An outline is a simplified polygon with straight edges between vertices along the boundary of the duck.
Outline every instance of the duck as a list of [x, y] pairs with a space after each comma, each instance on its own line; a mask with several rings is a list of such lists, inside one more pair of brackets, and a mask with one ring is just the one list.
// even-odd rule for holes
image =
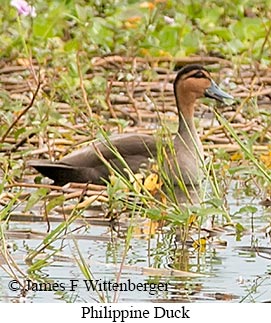
[[[52, 161], [43, 159], [30, 161], [28, 165], [34, 168], [44, 176], [48, 177], [54, 181], [54, 185], [62, 186], [70, 182], [100, 184], [104, 184], [110, 175], [110, 166], [124, 174], [124, 165], [116, 155], [114, 148], [120, 154], [133, 173], [137, 173], [141, 167], [145, 167], [150, 164], [150, 160], [156, 159], [158, 153], [157, 136], [146, 134], [130, 133], [128, 134], [118, 134], [110, 136], [110, 146], [107, 140], [94, 140], [85, 147], [75, 150], [58, 161]], [[197, 99], [207, 97], [222, 102], [226, 99], [234, 99], [231, 95], [223, 91], [215, 82], [206, 68], [198, 64], [184, 65], [177, 73], [173, 85], [174, 92], [178, 114], [178, 131], [173, 141], [175, 151], [174, 156], [169, 156], [165, 165], [168, 172], [173, 172], [181, 175], [183, 182], [187, 185], [197, 185], [201, 179], [201, 163], [203, 159], [203, 147], [196, 129], [194, 118], [194, 113]]]

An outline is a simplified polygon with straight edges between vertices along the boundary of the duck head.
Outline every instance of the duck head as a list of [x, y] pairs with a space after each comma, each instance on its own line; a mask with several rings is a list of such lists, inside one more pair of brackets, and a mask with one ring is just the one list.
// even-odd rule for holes
[[174, 91], [177, 103], [177, 107], [178, 109], [186, 120], [193, 118], [194, 112], [194, 106], [195, 102], [198, 98], [207, 97], [223, 102], [223, 99], [233, 99], [233, 97], [222, 90], [218, 86], [211, 77], [210, 73], [202, 66], [197, 64], [189, 65], [182, 68], [178, 73], [175, 79], [174, 86]]

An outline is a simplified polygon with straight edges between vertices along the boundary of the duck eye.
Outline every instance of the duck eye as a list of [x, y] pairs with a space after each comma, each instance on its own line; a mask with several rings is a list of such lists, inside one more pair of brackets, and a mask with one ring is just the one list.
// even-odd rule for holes
[[205, 74], [201, 71], [196, 72], [194, 75], [193, 73], [193, 77], [198, 78], [206, 78]]

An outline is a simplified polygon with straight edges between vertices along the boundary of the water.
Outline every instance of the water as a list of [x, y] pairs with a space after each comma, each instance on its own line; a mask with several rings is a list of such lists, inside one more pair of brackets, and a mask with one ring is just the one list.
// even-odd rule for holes
[[[95, 225], [83, 226], [81, 222], [75, 222], [68, 229], [72, 232], [53, 243], [52, 246], [61, 250], [47, 260], [49, 265], [36, 271], [36, 277], [45, 278], [51, 287], [52, 291], [43, 291], [32, 285], [29, 291], [24, 295], [19, 291], [10, 291], [9, 284], [13, 278], [3, 270], [8, 268], [4, 263], [3, 257], [0, 258], [0, 298], [2, 302], [16, 302], [20, 301], [33, 302], [98, 302], [102, 299], [108, 301], [131, 302], [151, 301], [204, 302], [208, 301], [253, 302], [271, 301], [271, 255], [270, 236], [266, 230], [270, 214], [268, 210], [256, 204], [258, 209], [253, 215], [249, 212], [236, 215], [233, 221], [243, 224], [247, 232], [238, 238], [231, 227], [207, 243], [206, 252], [200, 252], [191, 247], [183, 251], [176, 239], [175, 233], [167, 228], [149, 234], [149, 222], [139, 218], [126, 255], [122, 256], [125, 250], [124, 239], [118, 236], [117, 231], [108, 226], [102, 225]], [[20, 278], [29, 268], [30, 264], [25, 261], [28, 249], [37, 249], [46, 233], [48, 225], [44, 222], [32, 222], [10, 221], [8, 232], [21, 231], [20, 236], [13, 233], [6, 241], [11, 254], [10, 264], [14, 258], [19, 270], [14, 270]], [[79, 252], [85, 260], [91, 272], [92, 278], [101, 284], [100, 292], [88, 290], [87, 278], [83, 275], [78, 266]], [[106, 291], [109, 281], [114, 282], [118, 281], [129, 287], [130, 291]], [[255, 245], [267, 248], [259, 253], [249, 250], [250, 245]], [[232, 213], [240, 209], [235, 200], [231, 200], [230, 209]], [[247, 198], [238, 202], [242, 205], [255, 205], [255, 202]], [[53, 252], [52, 248], [37, 255], [40, 260]], [[192, 276], [181, 276], [180, 270], [185, 270], [191, 272]], [[51, 230], [58, 226], [59, 222], [51, 222]], [[122, 264], [123, 256], [126, 261]], [[121, 234], [126, 233], [123, 228]]]

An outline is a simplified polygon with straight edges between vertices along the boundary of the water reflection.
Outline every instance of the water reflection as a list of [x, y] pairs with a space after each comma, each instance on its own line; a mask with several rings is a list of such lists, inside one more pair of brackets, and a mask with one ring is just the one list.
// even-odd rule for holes
[[[193, 241], [189, 235], [186, 240], [178, 232], [177, 227], [161, 225], [161, 221], [152, 221], [138, 216], [133, 218], [123, 215], [118, 222], [92, 222], [94, 211], [90, 210], [84, 212], [83, 216], [78, 218], [58, 240], [48, 248], [43, 250], [35, 261], [39, 264], [42, 259], [49, 256], [47, 265], [35, 271], [35, 279], [61, 283], [68, 285], [71, 279], [79, 279], [79, 284], [75, 291], [39, 292], [30, 291], [25, 295], [27, 302], [88, 301], [101, 301], [98, 294], [94, 291], [87, 291], [82, 282], [86, 278], [78, 264], [79, 252], [85, 260], [93, 278], [111, 281], [126, 281], [130, 278], [133, 283], [164, 283], [168, 285], [168, 290], [158, 291], [154, 296], [145, 291], [121, 292], [116, 296], [113, 291], [104, 296], [104, 301], [112, 301], [116, 299], [121, 302], [126, 301], [238, 301], [266, 301], [271, 299], [270, 264], [270, 236], [266, 235], [263, 228], [266, 224], [266, 216], [263, 209], [259, 209], [253, 216], [253, 223], [249, 212], [236, 216], [234, 220], [241, 223], [247, 230], [240, 235], [238, 242], [233, 231], [225, 230], [208, 241], [205, 250], [201, 251], [193, 246]], [[30, 268], [35, 262], [31, 264], [25, 261], [30, 250], [35, 250], [44, 240], [47, 235], [48, 226], [44, 218], [34, 208], [32, 216], [16, 217], [14, 214], [4, 232], [5, 241], [10, 245], [9, 253], [11, 258], [18, 267], [21, 273], [27, 274]], [[13, 292], [7, 288], [11, 277], [6, 258], [3, 253], [0, 262], [0, 297], [2, 302], [17, 301], [24, 295], [20, 292]], [[53, 222], [50, 218], [51, 233], [63, 222], [63, 216], [56, 215]], [[127, 243], [127, 229], [133, 227], [131, 238]], [[228, 204], [232, 215], [238, 207], [233, 204]], [[183, 197], [183, 192], [176, 192], [179, 203], [183, 203], [179, 196]], [[258, 242], [258, 249], [250, 249], [253, 242]], [[250, 200], [242, 200], [242, 205], [249, 205]], [[197, 234], [192, 236], [195, 241]], [[253, 290], [251, 296], [246, 296]], [[253, 231], [253, 240], [250, 239]]]

